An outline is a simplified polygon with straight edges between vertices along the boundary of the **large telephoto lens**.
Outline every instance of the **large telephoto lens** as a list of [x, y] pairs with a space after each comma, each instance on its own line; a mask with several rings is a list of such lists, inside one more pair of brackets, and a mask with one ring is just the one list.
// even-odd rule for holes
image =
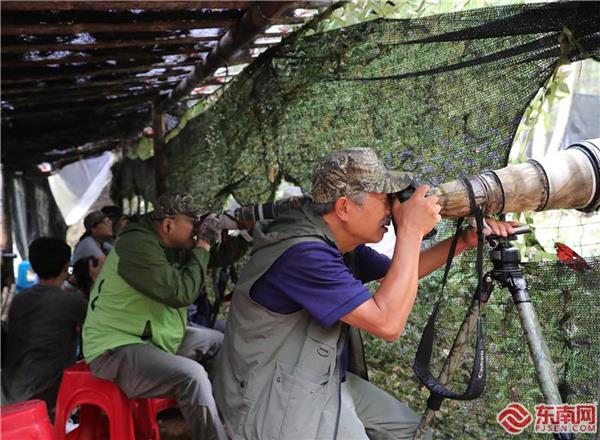
[[[539, 160], [530, 160], [526, 163], [510, 166], [497, 170], [483, 172], [468, 178], [473, 190], [476, 203], [486, 215], [514, 212], [537, 211], [556, 209], [575, 209], [585, 212], [597, 211], [600, 207], [600, 138], [583, 141], [572, 145], [565, 149], [546, 156]], [[468, 192], [465, 183], [459, 179], [441, 185], [432, 189], [431, 193], [437, 195], [442, 208], [441, 215], [446, 218], [457, 218], [471, 215]]]

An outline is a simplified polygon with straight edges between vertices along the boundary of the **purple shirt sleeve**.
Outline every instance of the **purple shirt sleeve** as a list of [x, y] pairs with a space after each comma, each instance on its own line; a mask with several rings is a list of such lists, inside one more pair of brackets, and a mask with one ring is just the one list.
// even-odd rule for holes
[[[363, 285], [363, 281], [356, 279], [345, 264], [342, 256], [337, 249], [322, 242], [303, 242], [290, 247], [253, 286], [250, 293], [251, 298], [273, 312], [284, 314], [292, 313], [302, 308], [306, 309], [317, 322], [324, 327], [329, 327], [351, 311], [371, 298], [369, 290]], [[362, 262], [379, 254], [372, 250], [361, 250], [358, 259]], [[370, 275], [366, 266], [364, 271], [369, 281], [380, 277], [381, 269]]]
[[360, 245], [357, 249], [358, 269], [358, 276], [363, 283], [366, 283], [383, 278], [386, 274], [391, 264], [391, 259], [384, 255], [365, 245]]

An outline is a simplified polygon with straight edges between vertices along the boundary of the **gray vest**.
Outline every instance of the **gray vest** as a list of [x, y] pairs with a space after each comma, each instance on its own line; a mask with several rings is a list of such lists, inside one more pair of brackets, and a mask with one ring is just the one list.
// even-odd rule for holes
[[213, 388], [218, 405], [235, 438], [262, 439], [335, 438], [339, 418], [340, 400], [340, 354], [351, 332], [354, 336], [351, 340], [350, 370], [366, 378], [366, 370], [359, 333], [340, 321], [326, 330], [316, 323], [304, 309], [285, 315], [272, 312], [252, 300], [249, 293], [252, 286], [288, 248], [300, 242], [319, 241], [334, 245], [333, 236], [320, 216], [313, 214], [308, 201], [299, 209], [291, 209], [279, 215], [275, 221], [259, 223], [253, 232], [254, 246], [251, 258], [243, 270], [236, 286], [228, 316], [225, 338], [217, 365]]

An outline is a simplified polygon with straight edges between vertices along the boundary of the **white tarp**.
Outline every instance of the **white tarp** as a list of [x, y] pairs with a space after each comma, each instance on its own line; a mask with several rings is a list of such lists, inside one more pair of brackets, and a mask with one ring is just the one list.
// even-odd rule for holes
[[106, 152], [99, 156], [94, 158], [82, 160], [68, 165], [63, 168], [57, 173], [48, 178], [51, 191], [67, 225], [75, 224], [82, 219], [92, 205], [96, 201], [103, 189], [112, 179], [111, 167], [114, 160], [114, 153]]

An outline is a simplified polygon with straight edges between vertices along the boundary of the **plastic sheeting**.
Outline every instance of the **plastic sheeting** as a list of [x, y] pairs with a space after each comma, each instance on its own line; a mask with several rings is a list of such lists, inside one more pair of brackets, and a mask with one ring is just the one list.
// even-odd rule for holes
[[80, 221], [100, 195], [103, 189], [112, 179], [111, 167], [114, 160], [114, 153], [106, 152], [99, 156], [94, 158], [82, 160], [65, 166], [60, 172], [47, 178], [55, 200], [68, 226]]
[[9, 189], [10, 210], [13, 238], [21, 259], [28, 259], [28, 243], [39, 237], [48, 236], [64, 238], [66, 230], [65, 223], [52, 195], [46, 178], [29, 178], [21, 176], [6, 176]]

